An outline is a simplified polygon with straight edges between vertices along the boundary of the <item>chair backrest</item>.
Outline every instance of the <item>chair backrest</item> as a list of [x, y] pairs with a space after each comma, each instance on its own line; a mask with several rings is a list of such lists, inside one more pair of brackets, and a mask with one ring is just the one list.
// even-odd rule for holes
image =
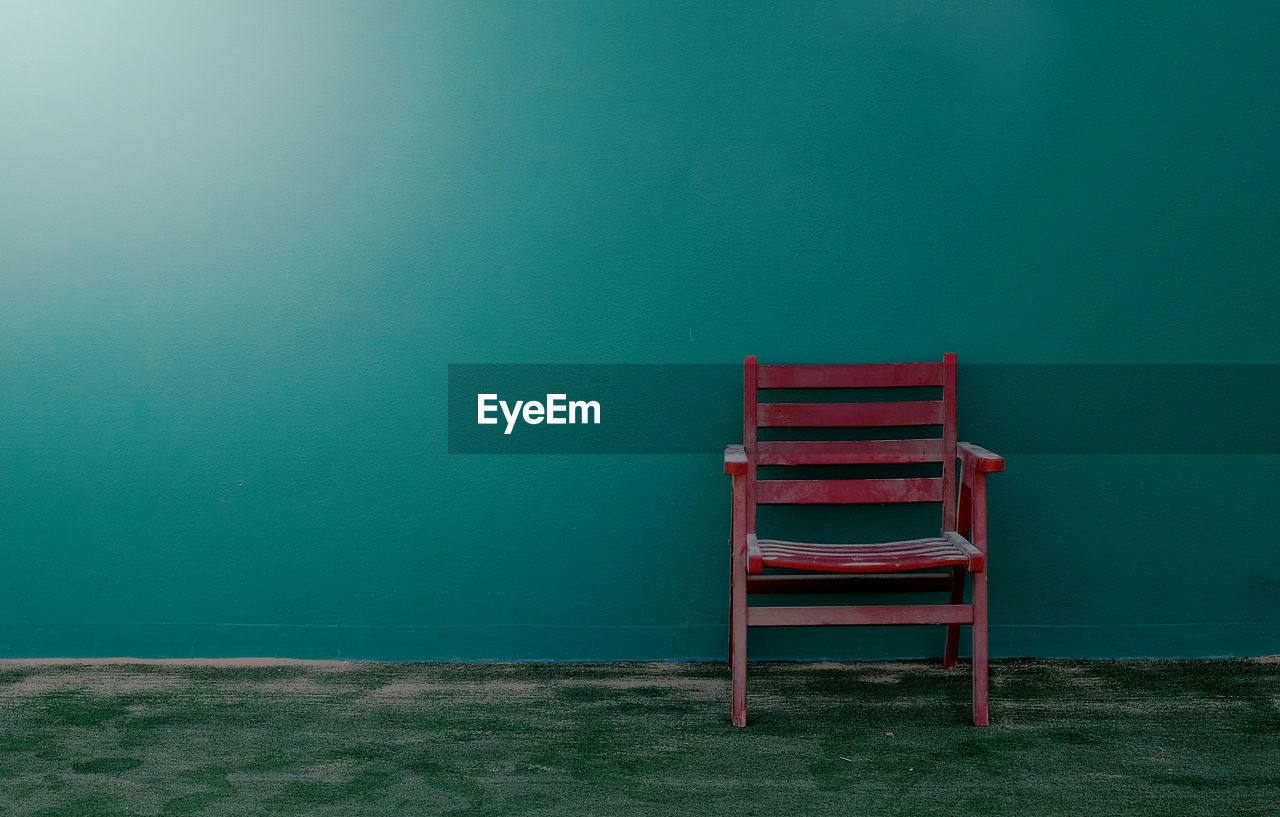
[[[755, 356], [746, 357], [744, 377], [744, 445], [747, 456], [748, 532], [755, 532], [756, 504], [942, 502], [944, 529], [954, 529], [956, 500], [954, 459], [956, 450], [956, 356], [948, 352], [940, 362], [846, 365], [759, 365]], [[942, 463], [941, 476], [899, 478], [757, 479], [758, 466], [876, 465], [897, 463]], [[802, 439], [812, 432], [786, 432], [787, 439], [777, 439], [772, 429], [888, 429], [892, 428], [901, 439]], [[848, 402], [794, 401], [796, 396], [808, 397], [812, 393], [833, 394], [872, 398]], [[902, 391], [926, 389], [931, 399], [898, 400]], [[894, 389], [895, 400], [875, 400], [878, 389]], [[816, 436], [831, 437], [829, 431]]]

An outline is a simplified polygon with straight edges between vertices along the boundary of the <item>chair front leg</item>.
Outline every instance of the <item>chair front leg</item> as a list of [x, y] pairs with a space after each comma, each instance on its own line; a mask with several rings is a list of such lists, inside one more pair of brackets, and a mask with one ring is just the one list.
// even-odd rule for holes
[[[976, 726], [985, 726], [989, 724], [988, 700], [989, 693], [988, 664], [989, 653], [988, 636], [988, 570], [985, 566], [982, 571], [974, 574], [972, 639], [973, 687], [973, 721]], [[967, 480], [971, 485], [970, 542], [985, 554], [987, 549], [986, 487], [985, 473], [975, 470], [966, 473]]]
[[987, 618], [987, 572], [974, 573], [973, 623], [972, 627], [973, 647], [973, 721], [976, 726], [985, 726], [989, 725], [988, 700], [988, 641]]
[[735, 607], [733, 590], [734, 580], [735, 559], [731, 549], [730, 568], [731, 586], [729, 612], [728, 641], [728, 667], [732, 673], [734, 665], [735, 652], [734, 623], [735, 619], [734, 612]]
[[733, 479], [733, 496], [729, 635], [729, 659], [732, 683], [732, 722], [734, 726], [746, 726], [747, 572], [747, 517], [746, 474], [734, 474]]
[[746, 725], [746, 657], [747, 635], [746, 616], [747, 612], [746, 585], [747, 577], [745, 552], [735, 552], [733, 556], [731, 594], [730, 637], [730, 657], [732, 684], [732, 722], [734, 726], [741, 727]]

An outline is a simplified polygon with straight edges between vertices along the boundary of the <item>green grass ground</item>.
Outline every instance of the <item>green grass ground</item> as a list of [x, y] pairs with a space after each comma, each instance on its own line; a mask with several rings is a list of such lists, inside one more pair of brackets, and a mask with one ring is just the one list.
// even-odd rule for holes
[[1280, 815], [1280, 662], [1272, 660], [1171, 662], [1053, 662], [1020, 660], [994, 663], [991, 728], [968, 726], [968, 677], [932, 663], [752, 665], [749, 728], [728, 726], [728, 672], [719, 664], [495, 665], [320, 664], [238, 668], [131, 664], [39, 666], [0, 664], [0, 815], [275, 815], [556, 814], [601, 815], [715, 814], [804, 815]]

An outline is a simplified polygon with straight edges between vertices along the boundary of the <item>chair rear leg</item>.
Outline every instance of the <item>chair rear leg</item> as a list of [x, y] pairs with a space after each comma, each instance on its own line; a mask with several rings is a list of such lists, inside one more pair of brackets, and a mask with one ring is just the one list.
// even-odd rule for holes
[[983, 572], [974, 574], [972, 638], [973, 636], [973, 721], [976, 726], [985, 726], [989, 725], [988, 702], [988, 690], [987, 573]]
[[[953, 668], [957, 665], [960, 633], [960, 624], [955, 624], [947, 625], [947, 633], [944, 652], [943, 665], [947, 670]], [[966, 568], [958, 566], [952, 568], [952, 580], [950, 604], [963, 604], [964, 586]]]
[[746, 650], [747, 626], [746, 569], [745, 554], [734, 556], [733, 563], [731, 585], [730, 640], [730, 658], [732, 682], [732, 724], [740, 728], [746, 725]]
[[728, 667], [732, 673], [734, 665], [735, 649], [734, 626], [735, 617], [734, 614], [734, 606], [732, 598], [732, 588], [729, 612], [728, 643]]

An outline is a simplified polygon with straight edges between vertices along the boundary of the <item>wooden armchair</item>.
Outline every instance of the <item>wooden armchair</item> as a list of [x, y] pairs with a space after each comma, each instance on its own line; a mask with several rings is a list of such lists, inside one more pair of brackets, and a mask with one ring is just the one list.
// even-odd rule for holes
[[[972, 625], [973, 723], [988, 725], [986, 474], [1003, 470], [1004, 459], [982, 448], [956, 440], [956, 357], [948, 353], [941, 362], [859, 365], [759, 365], [755, 356], [745, 358], [744, 441], [725, 450], [724, 471], [733, 476], [730, 641], [733, 725], [746, 726], [747, 627], [762, 626], [933, 624], [947, 626], [943, 666], [956, 666], [961, 625]], [[758, 537], [756, 527], [757, 505], [828, 503], [898, 503], [938, 502], [942, 520], [938, 536], [871, 544], [819, 544]], [[748, 606], [749, 594], [872, 592], [884, 591], [940, 591], [949, 593], [948, 604], [829, 606]], [[757, 479], [759, 467], [890, 464], [896, 463], [941, 463], [937, 476], [904, 478]], [[942, 398], [902, 402], [761, 402], [761, 390], [846, 390], [927, 388]], [[867, 440], [868, 433], [846, 432], [860, 439], [779, 439], [773, 429], [887, 429], [891, 427], [924, 427], [938, 436]], [[966, 574], [972, 575], [972, 602], [964, 603]]]

